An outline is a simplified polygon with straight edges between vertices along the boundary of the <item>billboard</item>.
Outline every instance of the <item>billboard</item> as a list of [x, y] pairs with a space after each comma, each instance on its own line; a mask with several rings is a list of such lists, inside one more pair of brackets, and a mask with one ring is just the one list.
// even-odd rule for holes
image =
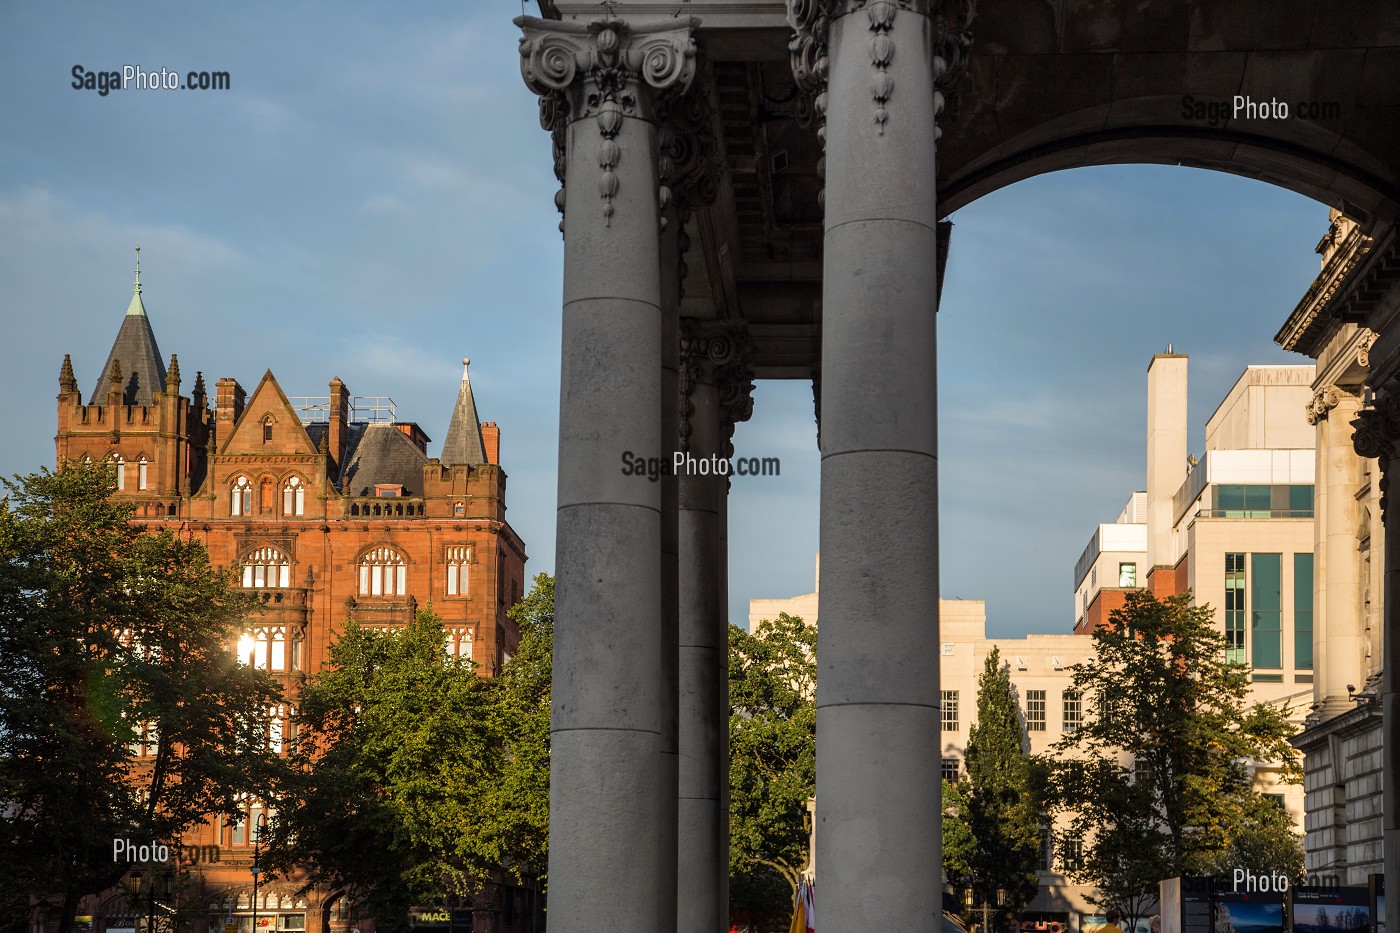
[[1213, 915], [1213, 933], [1285, 933], [1283, 894], [1278, 892], [1249, 892], [1227, 891], [1216, 894]]
[[1296, 887], [1291, 892], [1291, 918], [1294, 933], [1371, 933], [1370, 892], [1364, 887]]

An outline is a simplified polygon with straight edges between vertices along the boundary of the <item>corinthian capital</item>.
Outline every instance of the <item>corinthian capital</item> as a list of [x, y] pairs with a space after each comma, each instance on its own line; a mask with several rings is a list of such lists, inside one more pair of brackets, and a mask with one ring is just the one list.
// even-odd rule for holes
[[748, 420], [752, 413], [753, 372], [750, 363], [753, 349], [743, 322], [709, 321], [682, 318], [680, 332], [679, 400], [680, 404], [680, 450], [689, 450], [690, 417], [694, 410], [690, 397], [699, 381], [714, 385], [718, 389], [724, 458], [732, 456], [732, 439], [735, 423]]
[[562, 92], [567, 97], [573, 119], [601, 114], [609, 103], [616, 105], [614, 112], [651, 119], [657, 94], [685, 92], [694, 76], [696, 49], [693, 32], [699, 21], [693, 18], [669, 19], [636, 25], [612, 16], [586, 24], [521, 16], [514, 21], [524, 32], [520, 45], [522, 75], [528, 87], [542, 97]]

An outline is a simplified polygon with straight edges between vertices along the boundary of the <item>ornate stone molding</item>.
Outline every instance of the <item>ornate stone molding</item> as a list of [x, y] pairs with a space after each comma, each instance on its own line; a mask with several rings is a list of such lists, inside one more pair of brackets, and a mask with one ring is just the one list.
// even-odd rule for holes
[[1360, 394], [1360, 386], [1332, 385], [1319, 389], [1305, 407], [1306, 415], [1309, 424], [1315, 425], [1324, 420], [1328, 417], [1328, 413], [1346, 398], [1358, 398]]
[[[888, 70], [896, 51], [892, 28], [900, 11], [931, 17], [933, 28], [934, 117], [946, 114], [946, 122], [956, 121], [961, 105], [956, 91], [966, 71], [967, 53], [972, 40], [968, 29], [976, 13], [976, 0], [787, 0], [787, 21], [794, 32], [788, 44], [792, 72], [798, 91], [797, 119], [801, 126], [814, 126], [824, 153], [825, 147], [825, 123], [830, 59], [829, 40], [831, 20], [864, 10], [871, 35], [867, 48], [872, 69], [870, 88], [873, 105], [873, 124], [881, 136], [890, 117], [887, 106], [894, 92], [894, 81]], [[818, 162], [818, 174], [824, 177], [825, 159]], [[935, 138], [941, 137], [942, 126], [935, 126]]]
[[1357, 364], [1362, 367], [1369, 368], [1370, 364], [1369, 353], [1375, 342], [1377, 334], [1373, 332], [1368, 332], [1359, 342], [1357, 350]]
[[723, 441], [720, 455], [727, 459], [733, 455], [732, 438], [735, 424], [750, 419], [752, 412], [753, 373], [749, 361], [753, 353], [745, 322], [710, 321], [682, 318], [680, 324], [679, 385], [679, 450], [689, 452], [690, 417], [695, 411], [690, 398], [699, 382], [705, 381], [717, 387]]
[[1372, 407], [1360, 410], [1352, 423], [1355, 429], [1353, 444], [1358, 455], [1366, 459], [1378, 458], [1383, 462], [1400, 454], [1400, 397], [1389, 395], [1376, 399]]
[[720, 178], [724, 167], [714, 123], [715, 115], [709, 99], [700, 88], [664, 104], [658, 138], [658, 159], [659, 201], [662, 211], [661, 226], [664, 231], [672, 218], [677, 223], [677, 252], [679, 297], [684, 297], [684, 283], [689, 271], [685, 259], [691, 243], [685, 227], [693, 208], [713, 204], [717, 197]]
[[[522, 75], [528, 87], [540, 96], [540, 122], [553, 136], [556, 176], [563, 182], [566, 169], [566, 128], [570, 122], [592, 118], [598, 129], [599, 196], [603, 199], [605, 223], [610, 223], [621, 181], [618, 171], [622, 153], [616, 138], [626, 117], [654, 120], [657, 105], [668, 95], [684, 93], [695, 74], [696, 50], [693, 32], [699, 21], [689, 17], [635, 25], [612, 16], [585, 24], [521, 16], [514, 21], [524, 32], [520, 45]], [[562, 188], [555, 200], [562, 214], [565, 208]]]

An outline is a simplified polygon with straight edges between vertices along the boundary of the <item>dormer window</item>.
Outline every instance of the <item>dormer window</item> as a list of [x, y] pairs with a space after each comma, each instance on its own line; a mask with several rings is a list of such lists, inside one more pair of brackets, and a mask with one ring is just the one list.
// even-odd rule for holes
[[375, 484], [375, 497], [400, 497], [404, 495], [404, 487], [400, 484]]
[[263, 443], [267, 444], [272, 441], [273, 433], [273, 419], [269, 416], [265, 416], [262, 422], [263, 434]]

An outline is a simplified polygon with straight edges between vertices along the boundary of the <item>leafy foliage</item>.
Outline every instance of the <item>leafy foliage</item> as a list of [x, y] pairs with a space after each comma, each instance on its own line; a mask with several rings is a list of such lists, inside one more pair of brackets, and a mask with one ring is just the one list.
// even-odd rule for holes
[[299, 865], [306, 880], [343, 891], [375, 917], [377, 928], [404, 929], [412, 903], [433, 904], [473, 895], [496, 864], [496, 849], [480, 827], [493, 801], [492, 782], [501, 769], [501, 748], [496, 739], [490, 689], [469, 661], [448, 656], [441, 620], [430, 611], [420, 611], [402, 631], [375, 631], [351, 622], [331, 649], [329, 665], [306, 683], [297, 717], [301, 732], [293, 760], [297, 773], [283, 785], [278, 817], [271, 829], [269, 866], [285, 873]]
[[1287, 739], [1293, 732], [1285, 711], [1261, 703], [1246, 707], [1249, 674], [1245, 668], [1226, 662], [1224, 637], [1215, 629], [1211, 607], [1191, 605], [1189, 594], [1159, 600], [1146, 591], [1134, 591], [1094, 636], [1095, 658], [1073, 668], [1075, 686], [1093, 709], [1079, 730], [1064, 737], [1051, 761], [1050, 797], [1071, 818], [1066, 836], [1083, 841], [1083, 866], [1070, 874], [1078, 881], [1099, 886], [1099, 904], [1118, 908], [1130, 921], [1142, 915], [1159, 879], [1188, 874], [1209, 874], [1243, 863], [1258, 871], [1280, 871], [1299, 881], [1302, 869], [1301, 844], [1282, 810], [1252, 789], [1248, 761], [1278, 762], [1286, 781], [1299, 781], [1302, 771]]
[[[166, 531], [148, 532], [130, 522], [132, 508], [112, 498], [112, 475], [101, 465], [73, 464], [5, 481], [7, 496], [0, 508], [0, 798], [9, 803], [0, 813], [17, 890], [61, 897], [61, 930], [69, 930], [79, 897], [111, 887], [125, 870], [112, 859], [113, 838], [174, 841], [181, 833], [216, 812], [235, 813], [237, 798], [268, 781], [278, 763], [265, 749], [270, 707], [282, 694], [267, 674], [240, 667], [228, 648], [255, 604], [210, 564], [202, 546]], [[147, 756], [135, 755], [144, 724]]]
[[730, 856], [731, 912], [746, 913], [755, 920], [788, 915], [800, 875], [809, 858], [809, 826], [806, 819], [807, 801], [815, 795], [815, 734], [816, 630], [799, 618], [781, 614], [777, 619], [764, 622], [753, 635], [733, 625], [729, 626], [730, 768]]
[[949, 782], [945, 778], [942, 782], [942, 853], [943, 871], [950, 885], [958, 889], [967, 889], [971, 884], [975, 847], [975, 842], [968, 819], [966, 784]]
[[1038, 883], [1036, 868], [1040, 837], [1040, 809], [1032, 792], [1030, 759], [1026, 756], [1025, 731], [1010, 679], [1009, 668], [1002, 664], [999, 650], [995, 646], [987, 656], [979, 680], [976, 723], [970, 729], [966, 753], [968, 779], [966, 821], [971, 840], [968, 873], [975, 903], [998, 906], [996, 927], [1024, 908], [1036, 894]]

